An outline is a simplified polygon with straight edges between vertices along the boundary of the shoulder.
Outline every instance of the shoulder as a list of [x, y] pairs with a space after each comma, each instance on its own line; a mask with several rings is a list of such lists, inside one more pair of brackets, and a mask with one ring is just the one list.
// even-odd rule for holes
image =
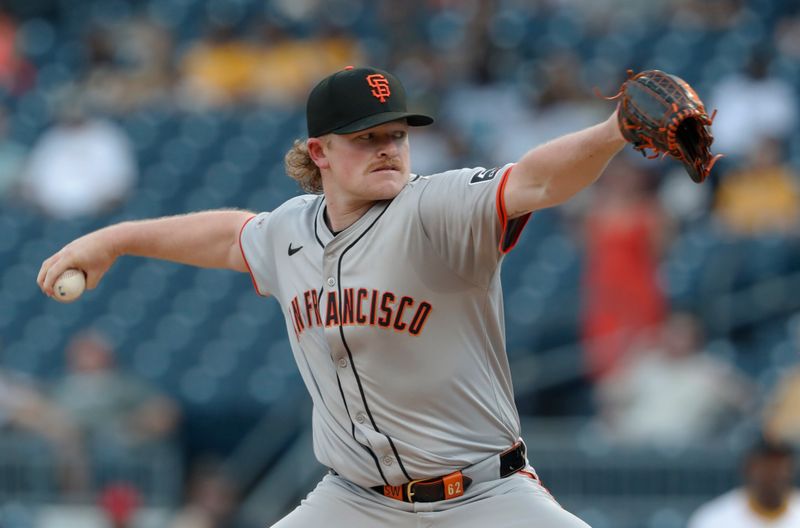
[[267, 236], [271, 237], [275, 226], [291, 226], [295, 227], [304, 223], [310, 225], [322, 200], [322, 195], [307, 194], [291, 198], [273, 210], [261, 212], [250, 218], [244, 225], [242, 230], [243, 236]]
[[419, 179], [425, 182], [430, 182], [436, 184], [443, 184], [457, 182], [462, 182], [469, 185], [476, 185], [489, 182], [495, 179], [499, 174], [501, 177], [504, 172], [510, 165], [490, 168], [480, 167], [471, 167], [456, 169], [430, 175], [420, 176]]
[[314, 215], [317, 208], [322, 203], [323, 195], [308, 194], [292, 197], [268, 214], [274, 219], [280, 219], [301, 218], [307, 215]]
[[288, 211], [295, 212], [306, 209], [322, 200], [322, 194], [304, 194], [289, 199], [274, 210], [274, 212], [283, 211]]
[[492, 189], [497, 185], [492, 183], [500, 181], [507, 170], [511, 165], [489, 168], [481, 167], [461, 168], [423, 176], [413, 176], [408, 187], [415, 188], [417, 193], [424, 194], [432, 194], [448, 196], [455, 196], [464, 193], [480, 193], [485, 190]]

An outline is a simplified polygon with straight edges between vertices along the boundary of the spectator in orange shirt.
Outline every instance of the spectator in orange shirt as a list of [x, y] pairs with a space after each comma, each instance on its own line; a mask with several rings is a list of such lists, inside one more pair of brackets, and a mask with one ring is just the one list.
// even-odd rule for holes
[[613, 371], [621, 359], [635, 343], [651, 334], [665, 318], [666, 304], [664, 293], [657, 279], [658, 261], [670, 231], [670, 221], [653, 195], [647, 175], [625, 158], [617, 158], [608, 168], [604, 177], [598, 181], [589, 212], [585, 219], [585, 261], [582, 298], [583, 306], [582, 337], [587, 368], [591, 377], [599, 379]]

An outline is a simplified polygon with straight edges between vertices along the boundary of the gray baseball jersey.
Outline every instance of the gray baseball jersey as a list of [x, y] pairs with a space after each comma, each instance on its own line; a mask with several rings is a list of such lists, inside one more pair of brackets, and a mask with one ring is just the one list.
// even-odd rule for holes
[[305, 195], [291, 199], [272, 212], [258, 214], [244, 225], [239, 241], [258, 294], [275, 296], [282, 308], [295, 359], [313, 401], [314, 451], [319, 461], [350, 481], [364, 487], [401, 484], [410, 480], [441, 476], [506, 450], [519, 439], [520, 431], [505, 348], [500, 266], [504, 254], [513, 246], [529, 216], [508, 221], [502, 192], [513, 165], [497, 169], [462, 169], [424, 177], [414, 176], [394, 200], [377, 202], [355, 223], [334, 236], [324, 220], [326, 202], [323, 195]]

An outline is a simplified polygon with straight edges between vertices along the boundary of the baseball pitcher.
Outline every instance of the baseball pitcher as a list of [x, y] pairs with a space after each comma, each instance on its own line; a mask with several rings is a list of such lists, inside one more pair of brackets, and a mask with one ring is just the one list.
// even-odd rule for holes
[[[409, 128], [431, 124], [432, 117], [407, 111], [404, 88], [392, 74], [375, 68], [347, 68], [325, 78], [311, 91], [307, 103], [308, 139], [296, 142], [286, 157], [287, 172], [307, 192], [266, 213], [226, 210], [112, 225], [73, 241], [43, 263], [37, 283], [50, 296], [57, 277], [70, 267], [85, 271], [88, 289], [94, 288], [118, 256], [135, 255], [249, 273], [257, 294], [276, 298], [281, 307], [295, 360], [313, 401], [314, 453], [330, 472], [294, 511], [274, 526], [282, 528], [317, 526], [360, 528], [381, 526], [585, 528], [586, 524], [562, 508], [544, 488], [525, 454], [505, 349], [500, 266], [505, 254], [514, 247], [532, 211], [560, 204], [594, 181], [626, 141], [652, 148], [660, 143], [643, 140], [631, 126], [626, 93], [617, 112], [604, 122], [532, 149], [515, 163], [493, 168], [467, 168], [426, 176], [410, 174]], [[638, 127], [642, 134], [658, 134], [654, 127]], [[693, 170], [704, 175], [706, 165], [693, 163]]]

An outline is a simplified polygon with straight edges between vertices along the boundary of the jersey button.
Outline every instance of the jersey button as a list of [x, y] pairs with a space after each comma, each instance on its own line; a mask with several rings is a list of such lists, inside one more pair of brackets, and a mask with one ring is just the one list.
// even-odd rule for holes
[[338, 362], [338, 366], [341, 368], [346, 368], [348, 363], [348, 360], [345, 358], [340, 358]]
[[391, 466], [393, 463], [393, 459], [392, 457], [387, 455], [383, 457], [382, 461], [385, 466]]
[[366, 418], [364, 414], [362, 413], [360, 413], [356, 415], [356, 420], [359, 424], [363, 424], [366, 420]]
[[331, 277], [330, 276], [327, 280], [327, 284], [330, 288], [331, 287], [335, 286], [336, 282], [335, 278]]

